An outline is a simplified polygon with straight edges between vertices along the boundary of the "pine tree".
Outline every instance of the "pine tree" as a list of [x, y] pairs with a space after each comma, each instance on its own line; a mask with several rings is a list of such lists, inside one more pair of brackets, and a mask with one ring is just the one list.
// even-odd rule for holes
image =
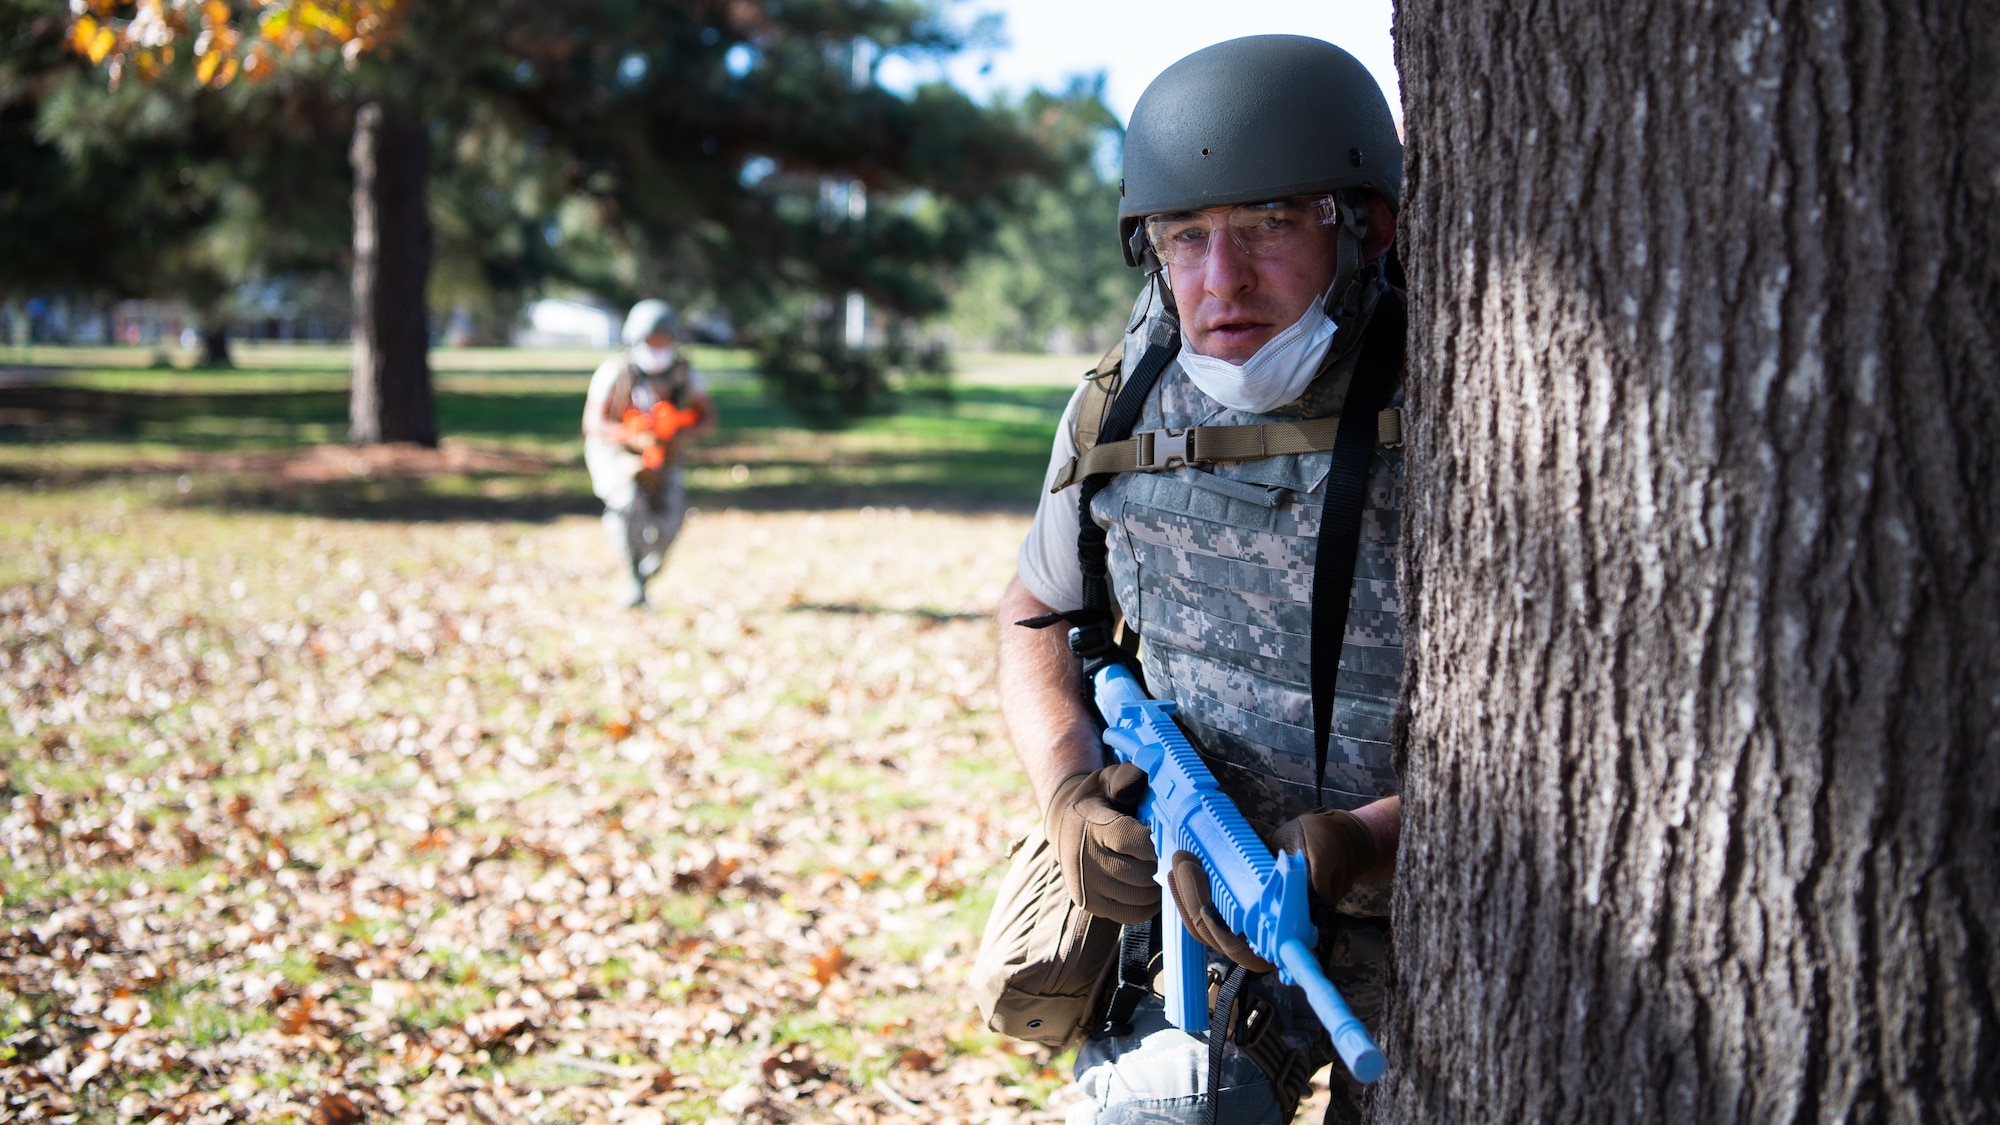
[[[106, 33], [130, 31], [101, 11], [76, 18], [71, 41], [119, 74], [171, 76], [177, 64], [212, 86], [233, 79], [309, 83], [353, 116], [356, 298], [355, 440], [434, 440], [424, 346], [431, 332], [422, 299], [433, 249], [431, 184], [440, 165], [465, 173], [458, 149], [496, 135], [529, 150], [542, 182], [559, 182], [562, 206], [613, 254], [556, 256], [549, 273], [591, 279], [625, 297], [651, 293], [718, 302], [752, 332], [775, 336], [798, 325], [821, 300], [855, 291], [892, 318], [934, 313], [943, 305], [942, 274], [985, 241], [1018, 178], [1049, 167], [1032, 137], [1005, 114], [987, 111], [940, 84], [901, 97], [880, 87], [873, 69], [886, 52], [945, 53], [961, 42], [928, 6], [899, 0], [806, 0], [763, 6], [707, 1], [638, 5], [611, 0], [321, 4], [292, 0], [260, 9], [291, 14], [329, 12], [346, 34], [293, 43], [288, 55], [234, 22], [235, 40], [215, 33], [212, 4], [185, 18], [180, 32], [209, 53], [167, 60]], [[873, 205], [836, 223], [820, 203], [824, 183], [858, 186]], [[558, 215], [548, 215], [543, 229], [559, 234]], [[234, 53], [213, 62], [220, 41]]]

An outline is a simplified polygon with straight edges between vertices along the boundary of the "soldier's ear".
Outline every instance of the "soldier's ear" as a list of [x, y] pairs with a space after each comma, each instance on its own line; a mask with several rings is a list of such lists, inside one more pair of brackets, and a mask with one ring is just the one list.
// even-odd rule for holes
[[1393, 244], [1397, 227], [1395, 214], [1383, 198], [1372, 194], [1367, 196], [1365, 205], [1368, 211], [1368, 232], [1363, 244], [1363, 261], [1373, 262], [1387, 252]]

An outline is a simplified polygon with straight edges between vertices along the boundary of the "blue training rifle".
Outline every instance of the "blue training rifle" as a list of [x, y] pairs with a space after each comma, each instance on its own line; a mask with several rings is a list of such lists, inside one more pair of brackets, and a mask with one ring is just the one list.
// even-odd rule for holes
[[1127, 667], [1109, 662], [1094, 673], [1096, 706], [1107, 724], [1103, 739], [1120, 760], [1136, 763], [1148, 775], [1148, 791], [1138, 811], [1151, 830], [1159, 864], [1156, 878], [1168, 899], [1162, 912], [1166, 1013], [1170, 1022], [1190, 1034], [1208, 1030], [1206, 947], [1187, 930], [1171, 901], [1170, 874], [1175, 853], [1186, 850], [1198, 857], [1210, 880], [1211, 895], [1219, 915], [1260, 956], [1276, 965], [1281, 981], [1301, 988], [1348, 1069], [1361, 1082], [1372, 1083], [1382, 1075], [1386, 1063], [1375, 1041], [1322, 971], [1314, 953], [1318, 932], [1309, 920], [1304, 856], [1289, 852], [1274, 857], [1235, 806], [1218, 788], [1213, 776], [1173, 720], [1174, 703], [1150, 698]]

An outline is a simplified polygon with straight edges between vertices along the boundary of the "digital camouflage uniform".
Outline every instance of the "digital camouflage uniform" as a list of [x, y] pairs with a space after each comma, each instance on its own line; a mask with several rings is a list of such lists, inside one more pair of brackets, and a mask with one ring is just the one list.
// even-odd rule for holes
[[[1176, 702], [1179, 721], [1228, 795], [1262, 836], [1317, 805], [1310, 663], [1312, 579], [1330, 452], [1117, 475], [1092, 501], [1092, 518], [1109, 531], [1109, 573], [1119, 608], [1140, 636], [1140, 656], [1149, 693]], [[1352, 809], [1399, 792], [1389, 745], [1404, 663], [1395, 570], [1405, 474], [1401, 449], [1381, 448], [1371, 459], [1359, 555], [1339, 667], [1324, 792], [1325, 807]], [[1142, 1007], [1131, 1036], [1088, 1040], [1078, 1052], [1077, 1081], [1091, 1100], [1072, 1113], [1071, 1123], [1101, 1125], [1204, 1120], [1196, 1093], [1206, 1082], [1207, 1045], [1166, 1025], [1157, 1001]], [[1337, 910], [1319, 912], [1322, 963], [1358, 1017], [1376, 1026], [1384, 1001], [1389, 883], [1359, 883]], [[1223, 408], [1199, 391], [1175, 363], [1163, 372], [1133, 430], [1269, 423], [1338, 415], [1359, 347], [1322, 371], [1298, 402], [1265, 415]], [[1282, 1035], [1318, 1069], [1332, 1062], [1330, 1122], [1358, 1122], [1362, 1087], [1347, 1074], [1300, 993], [1271, 975], [1245, 989], [1276, 1005]], [[1280, 1120], [1262, 1073], [1232, 1045], [1225, 1059], [1223, 1122]], [[1142, 323], [1125, 343], [1128, 371], [1146, 346]], [[1211, 972], [1229, 963], [1214, 953]]]

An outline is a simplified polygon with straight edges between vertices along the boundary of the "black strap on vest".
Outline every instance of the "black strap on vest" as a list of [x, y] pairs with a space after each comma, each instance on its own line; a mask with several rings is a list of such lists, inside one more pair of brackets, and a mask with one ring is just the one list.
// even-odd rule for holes
[[[1206, 1118], [1209, 1125], [1218, 1125], [1221, 1100], [1222, 1071], [1225, 1047], [1230, 1035], [1239, 993], [1251, 974], [1241, 964], [1231, 964], [1223, 976], [1210, 1018]], [[1277, 1097], [1277, 1082], [1273, 1076], [1273, 1094]]]
[[[1110, 482], [1112, 473], [1088, 476], [1079, 486], [1079, 562], [1083, 574], [1082, 597], [1086, 623], [1074, 623], [1069, 640], [1072, 651], [1085, 661], [1085, 675], [1089, 676], [1102, 661], [1123, 659], [1123, 652], [1111, 636], [1112, 597], [1108, 575], [1108, 532], [1091, 518], [1090, 506], [1096, 494]], [[1163, 315], [1155, 324], [1148, 347], [1132, 376], [1115, 399], [1099, 434], [1099, 442], [1126, 440], [1132, 431], [1157, 380], [1178, 353], [1180, 342], [1179, 323], [1170, 315]]]
[[1128, 1035], [1131, 1031], [1130, 1020], [1140, 1001], [1151, 993], [1152, 963], [1162, 946], [1158, 916], [1141, 923], [1124, 925], [1121, 930], [1119, 951], [1114, 982], [1100, 1017], [1092, 1023], [1091, 1036], [1096, 1037]]
[[[1080, 609], [1045, 614], [1016, 623], [1038, 629], [1063, 621], [1071, 625], [1068, 646], [1084, 663], [1084, 675], [1088, 677], [1109, 661], [1123, 661], [1127, 655], [1112, 636], [1112, 598], [1108, 575], [1108, 533], [1091, 518], [1090, 503], [1115, 474], [1105, 473], [1085, 477], [1078, 485], [1079, 534], [1078, 556], [1083, 578]], [[1099, 443], [1128, 439], [1157, 380], [1176, 356], [1180, 346], [1179, 321], [1169, 313], [1158, 317], [1149, 333], [1149, 345], [1109, 409], [1098, 436]]]
[[1403, 366], [1407, 320], [1402, 294], [1385, 284], [1368, 325], [1343, 406], [1328, 474], [1316, 549], [1312, 591], [1310, 665], [1315, 739], [1316, 805], [1323, 805], [1324, 777], [1329, 750], [1339, 657], [1343, 644], [1361, 533], [1370, 463], [1377, 440], [1377, 415], [1392, 398]]

